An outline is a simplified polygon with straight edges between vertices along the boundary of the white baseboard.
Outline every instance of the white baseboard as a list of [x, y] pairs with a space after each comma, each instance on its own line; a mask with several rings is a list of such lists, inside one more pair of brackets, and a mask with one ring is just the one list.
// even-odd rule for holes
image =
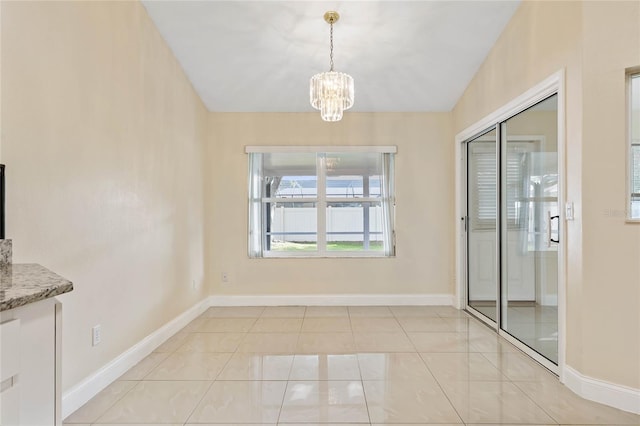
[[454, 295], [450, 294], [341, 294], [339, 295], [218, 295], [210, 297], [212, 306], [395, 306], [417, 305], [442, 306], [454, 306]]
[[[456, 301], [454, 295], [446, 294], [362, 295], [350, 294], [348, 295], [268, 295], [246, 296], [241, 295], [209, 296], [149, 335], [91, 375], [64, 393], [62, 397], [62, 418], [65, 418], [82, 406], [99, 392], [147, 356], [156, 348], [212, 306], [379, 306], [396, 305], [453, 306]], [[563, 368], [563, 383], [581, 397], [630, 412], [640, 414], [640, 390], [610, 383], [585, 376], [569, 366]]]
[[387, 295], [383, 294], [375, 295], [354, 295], [269, 295], [247, 296], [240, 295], [218, 296], [209, 296], [143, 339], [139, 342], [70, 389], [62, 394], [62, 418], [64, 419], [79, 408], [132, 367], [142, 360], [161, 344], [200, 315], [208, 308], [212, 306], [294, 306], [298, 305], [323, 306], [411, 305], [441, 305], [452, 306], [455, 296], [447, 294], [430, 295], [426, 294]]
[[246, 296], [240, 295], [218, 296], [210, 296], [197, 304], [152, 333], [64, 393], [62, 397], [62, 418], [66, 418], [132, 367], [142, 360], [161, 344], [204, 312], [208, 307], [215, 306], [294, 306], [298, 305], [321, 306], [412, 305], [453, 305], [454, 295], [444, 294], [430, 295], [426, 294], [384, 295], [360, 295], [352, 294], [350, 295], [268, 295]]
[[565, 365], [563, 371], [564, 383], [567, 387], [580, 396], [586, 399], [600, 403], [626, 411], [631, 413], [640, 414], [640, 389], [636, 389], [599, 380], [583, 375], [568, 365]]
[[210, 298], [206, 298], [164, 325], [121, 354], [111, 361], [64, 393], [62, 397], [62, 418], [64, 419], [91, 399], [98, 393], [147, 356], [156, 348], [204, 312], [211, 304]]

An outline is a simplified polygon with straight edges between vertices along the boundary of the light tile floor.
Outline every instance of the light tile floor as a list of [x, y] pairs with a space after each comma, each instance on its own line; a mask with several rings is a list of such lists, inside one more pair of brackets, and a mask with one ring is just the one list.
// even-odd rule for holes
[[[513, 302], [507, 307], [503, 314], [503, 326], [504, 330], [528, 346], [555, 363], [558, 363], [558, 310], [556, 306], [545, 306], [534, 303]], [[491, 306], [484, 302], [470, 302], [472, 307], [495, 322], [496, 314], [495, 304]]]
[[214, 425], [249, 424], [297, 426], [327, 425], [436, 424], [527, 424], [550, 425], [564, 424], [639, 425], [640, 417], [579, 398], [558, 382], [557, 378], [466, 313], [444, 307], [249, 307], [245, 308], [211, 308], [65, 420], [65, 424], [102, 425], [127, 424]]

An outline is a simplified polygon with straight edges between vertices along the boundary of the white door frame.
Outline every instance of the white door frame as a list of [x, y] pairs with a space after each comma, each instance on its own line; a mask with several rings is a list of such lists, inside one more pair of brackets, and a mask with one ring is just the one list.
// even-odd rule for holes
[[[456, 172], [456, 192], [455, 219], [459, 224], [456, 228], [456, 292], [455, 301], [457, 309], [464, 309], [466, 305], [466, 263], [466, 241], [464, 229], [465, 223], [459, 219], [466, 215], [466, 195], [465, 191], [466, 173], [466, 165], [464, 151], [464, 143], [472, 137], [530, 107], [554, 94], [558, 94], [558, 139], [557, 143], [558, 155], [558, 173], [559, 177], [558, 200], [561, 223], [566, 224], [565, 210], [566, 200], [566, 165], [565, 154], [566, 150], [565, 133], [565, 70], [561, 69], [508, 103], [457, 134], [455, 138]], [[561, 225], [560, 234], [560, 241], [558, 248], [558, 367], [553, 369], [558, 374], [561, 382], [565, 382], [564, 371], [566, 359], [566, 227]], [[520, 344], [505, 333], [499, 333], [520, 348]], [[538, 361], [549, 367], [548, 362], [533, 356]]]

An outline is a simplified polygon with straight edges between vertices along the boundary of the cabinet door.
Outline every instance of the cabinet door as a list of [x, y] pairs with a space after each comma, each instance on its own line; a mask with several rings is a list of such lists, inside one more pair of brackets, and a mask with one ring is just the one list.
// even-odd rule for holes
[[18, 378], [20, 367], [20, 320], [14, 319], [0, 323], [0, 425], [19, 425], [19, 399], [20, 395]]

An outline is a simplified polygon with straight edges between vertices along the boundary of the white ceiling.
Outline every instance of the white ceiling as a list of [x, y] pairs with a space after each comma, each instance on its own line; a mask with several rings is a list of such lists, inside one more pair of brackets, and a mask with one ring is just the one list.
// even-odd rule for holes
[[342, 17], [334, 26], [334, 53], [335, 69], [352, 75], [355, 81], [355, 101], [352, 110], [361, 112], [450, 111], [457, 101], [518, 6], [518, 1], [227, 1], [143, 0], [143, 4], [209, 110], [223, 112], [295, 112], [314, 111], [309, 102], [309, 77], [329, 69], [329, 26], [322, 18], [327, 10], [337, 10]]

